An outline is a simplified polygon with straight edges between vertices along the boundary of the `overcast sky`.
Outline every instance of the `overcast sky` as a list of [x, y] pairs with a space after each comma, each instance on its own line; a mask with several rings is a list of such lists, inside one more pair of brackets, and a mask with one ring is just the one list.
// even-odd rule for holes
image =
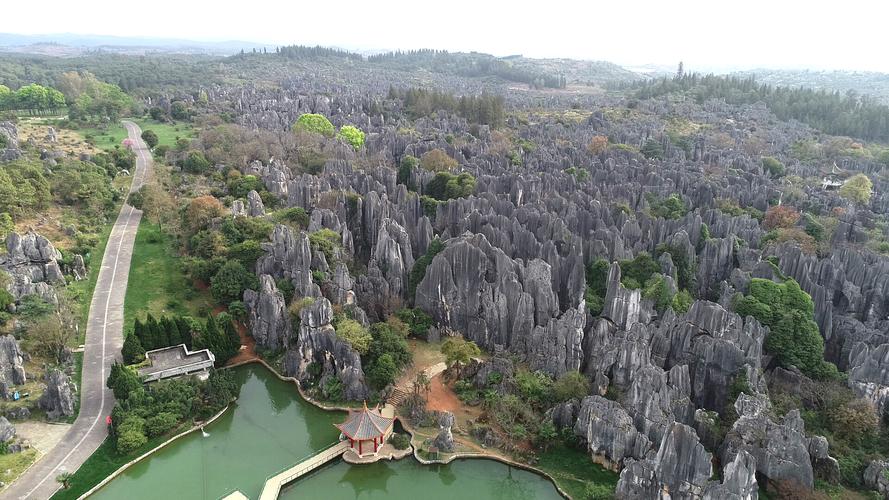
[[688, 69], [773, 67], [864, 70], [889, 72], [887, 21], [889, 3], [884, 0], [743, 0], [651, 0], [569, 1], [561, 0], [493, 2], [482, 0], [447, 0], [434, 2], [419, 0], [307, 0], [235, 2], [231, 0], [152, 0], [136, 2], [113, 0], [43, 0], [39, 2], [3, 1], [0, 32], [31, 34], [64, 33], [185, 38], [199, 40], [243, 40], [279, 44], [317, 44], [357, 49], [435, 48], [456, 51], [474, 50], [498, 55], [521, 54], [531, 57], [564, 57], [606, 60], [629, 66], [651, 63], [673, 65], [682, 59]]

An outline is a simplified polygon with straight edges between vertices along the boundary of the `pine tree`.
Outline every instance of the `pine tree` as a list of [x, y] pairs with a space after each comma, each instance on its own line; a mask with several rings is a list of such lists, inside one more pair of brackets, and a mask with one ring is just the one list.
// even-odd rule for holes
[[147, 344], [146, 337], [146, 330], [144, 324], [137, 318], [134, 323], [134, 336], [139, 340], [140, 344], [143, 348]]
[[170, 318], [168, 322], [167, 329], [168, 339], [171, 345], [176, 345], [183, 344], [184, 342], [175, 318]]
[[121, 353], [124, 361], [127, 364], [131, 364], [139, 362], [144, 358], [145, 351], [141, 344], [139, 339], [134, 333], [126, 337], [124, 341]]
[[187, 317], [181, 316], [176, 318], [179, 333], [181, 337], [182, 341], [189, 349], [193, 348], [194, 341], [194, 337], [191, 323]]
[[146, 319], [145, 327], [147, 331], [146, 338], [148, 341], [148, 345], [143, 345], [147, 351], [161, 348], [166, 346], [162, 342], [161, 328], [156, 319], [149, 313]]

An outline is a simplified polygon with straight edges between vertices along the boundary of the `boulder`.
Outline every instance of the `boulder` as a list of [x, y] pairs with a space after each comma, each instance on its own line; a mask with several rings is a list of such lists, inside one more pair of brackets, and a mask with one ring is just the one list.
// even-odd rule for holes
[[259, 194], [255, 190], [251, 190], [247, 196], [247, 207], [246, 211], [248, 216], [255, 217], [261, 217], [265, 215], [265, 210], [263, 202]]
[[16, 429], [14, 425], [9, 422], [5, 417], [0, 417], [0, 443], [6, 443], [14, 438], [16, 433]]
[[445, 411], [439, 415], [438, 424], [440, 429], [439, 433], [433, 441], [433, 445], [437, 447], [441, 452], [450, 453], [454, 451], [454, 441], [451, 428], [454, 426], [455, 420], [454, 416], [451, 412]]
[[23, 364], [24, 362], [24, 354], [19, 345], [18, 341], [11, 335], [0, 336], [0, 396], [5, 397], [9, 397], [11, 387], [26, 383], [26, 375]]
[[829, 444], [827, 439], [822, 436], [813, 436], [808, 439], [808, 449], [814, 474], [816, 478], [832, 484], [839, 484], [840, 480], [840, 469], [838, 461], [828, 453]]
[[70, 377], [60, 370], [56, 369], [48, 369], [46, 376], [46, 389], [44, 393], [38, 401], [38, 406], [46, 412], [49, 419], [54, 420], [72, 416], [74, 412], [75, 401], [74, 397], [75, 389], [74, 384], [70, 379]]
[[889, 498], [889, 461], [873, 460], [867, 467], [864, 472], [863, 477], [865, 486], [880, 493], [885, 498]]

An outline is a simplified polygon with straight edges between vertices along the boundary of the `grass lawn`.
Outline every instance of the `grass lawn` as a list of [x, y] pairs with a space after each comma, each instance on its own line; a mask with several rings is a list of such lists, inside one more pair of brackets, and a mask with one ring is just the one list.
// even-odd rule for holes
[[131, 328], [135, 318], [144, 319], [149, 312], [157, 318], [166, 314], [188, 314], [196, 317], [213, 309], [213, 302], [209, 292], [195, 290], [187, 278], [170, 237], [164, 233], [156, 226], [143, 219], [137, 233], [131, 264], [124, 309], [125, 331]]
[[36, 459], [38, 455], [37, 449], [31, 449], [25, 450], [20, 453], [15, 453], [0, 455], [0, 481], [7, 485], [14, 479], [19, 477]]
[[92, 140], [97, 148], [108, 150], [113, 149], [115, 145], [120, 145], [123, 140], [128, 136], [125, 127], [119, 122], [115, 122], [99, 127], [82, 128], [75, 130], [86, 140]]
[[578, 449], [570, 448], [560, 444], [552, 447], [545, 453], [540, 454], [539, 461], [536, 466], [553, 477], [560, 488], [566, 492], [573, 498], [580, 499], [588, 497], [587, 488], [599, 485], [606, 487], [609, 491], [614, 492], [619, 477], [617, 473], [608, 470], [592, 461], [589, 455]]
[[[149, 118], [124, 118], [137, 124], [143, 130], [153, 130], [158, 136], [160, 145], [175, 146], [177, 137], [186, 138], [191, 138], [196, 135], [191, 124], [185, 122], [163, 123], [155, 121]], [[100, 127], [81, 128], [76, 131], [85, 139], [90, 138], [95, 142], [96, 147], [103, 149], [113, 149], [115, 145], [119, 145], [127, 136], [126, 128], [119, 121]]]
[[147, 130], [151, 130], [157, 134], [159, 141], [159, 145], [165, 145], [173, 148], [176, 144], [177, 138], [194, 138], [195, 132], [191, 124], [186, 122], [161, 123], [148, 118], [146, 119], [132, 119], [143, 131]]

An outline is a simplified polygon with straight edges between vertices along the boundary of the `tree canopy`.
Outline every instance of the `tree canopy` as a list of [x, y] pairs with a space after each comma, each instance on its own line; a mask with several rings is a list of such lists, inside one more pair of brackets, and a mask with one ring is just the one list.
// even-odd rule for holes
[[333, 137], [336, 131], [334, 126], [324, 115], [312, 113], [305, 114], [302, 114], [293, 125], [293, 131], [301, 131], [319, 134], [326, 137]]

